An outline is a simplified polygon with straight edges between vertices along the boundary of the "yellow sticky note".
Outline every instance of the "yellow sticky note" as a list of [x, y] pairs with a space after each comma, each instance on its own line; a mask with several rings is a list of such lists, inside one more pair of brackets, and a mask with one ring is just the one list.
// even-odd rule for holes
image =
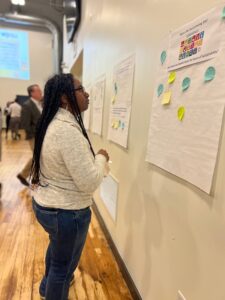
[[181, 121], [183, 120], [185, 113], [185, 108], [183, 107], [179, 107], [178, 111], [177, 112], [178, 119]]
[[116, 129], [120, 128], [119, 127], [119, 121], [116, 121], [114, 127]]
[[170, 104], [172, 92], [170, 91], [166, 92], [163, 94], [162, 103], [161, 101], [162, 105], [165, 105]]
[[176, 77], [176, 72], [171, 72], [168, 79], [168, 83], [171, 84], [175, 81]]
[[112, 98], [111, 102], [113, 103], [111, 104], [114, 104], [116, 100], [116, 96], [115, 94]]

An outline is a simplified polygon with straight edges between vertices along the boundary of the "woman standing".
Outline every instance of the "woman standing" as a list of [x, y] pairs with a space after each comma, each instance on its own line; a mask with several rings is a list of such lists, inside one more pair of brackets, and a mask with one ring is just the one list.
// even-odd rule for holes
[[39, 289], [42, 299], [51, 300], [67, 300], [71, 278], [78, 264], [85, 241], [91, 217], [92, 194], [101, 183], [109, 156], [105, 150], [100, 150], [96, 156], [93, 150], [82, 121], [81, 113], [88, 108], [89, 96], [79, 81], [70, 74], [63, 74], [52, 77], [46, 84], [44, 94], [44, 105], [42, 115], [37, 128], [31, 176], [35, 188], [33, 202], [33, 208], [38, 221], [49, 234], [50, 240], [46, 255], [46, 270]]

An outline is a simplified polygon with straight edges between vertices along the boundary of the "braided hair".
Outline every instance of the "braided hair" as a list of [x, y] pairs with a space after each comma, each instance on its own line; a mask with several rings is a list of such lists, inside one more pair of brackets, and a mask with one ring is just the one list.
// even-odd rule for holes
[[93, 157], [95, 154], [88, 136], [83, 123], [81, 113], [77, 101], [74, 89], [74, 79], [73, 75], [69, 73], [70, 74], [65, 74], [55, 75], [47, 81], [44, 90], [44, 101], [42, 114], [37, 125], [35, 137], [35, 144], [34, 148], [32, 166], [30, 175], [32, 184], [40, 185], [40, 179], [39, 177], [41, 173], [40, 166], [40, 158], [42, 146], [47, 129], [56, 114], [58, 110], [61, 105], [61, 99], [62, 95], [66, 95], [68, 99], [69, 104], [75, 117], [75, 118], [79, 125], [84, 136], [88, 141]]

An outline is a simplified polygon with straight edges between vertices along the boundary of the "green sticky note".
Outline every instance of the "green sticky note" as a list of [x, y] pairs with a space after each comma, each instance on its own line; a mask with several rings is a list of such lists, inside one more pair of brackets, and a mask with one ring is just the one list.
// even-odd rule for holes
[[172, 92], [170, 91], [166, 92], [165, 92], [163, 96], [162, 103], [161, 101], [162, 105], [166, 105], [170, 104]]
[[192, 80], [188, 77], [184, 78], [184, 79], [182, 83], [182, 90], [184, 91], [188, 89], [190, 85], [191, 81]]
[[209, 81], [213, 80], [215, 76], [216, 72], [215, 68], [211, 66], [206, 70], [204, 77], [204, 79], [206, 82]]
[[160, 57], [161, 63], [162, 64], [164, 64], [165, 60], [166, 60], [167, 54], [165, 50], [163, 51], [162, 52]]
[[176, 72], [171, 72], [168, 79], [168, 83], [171, 84], [175, 81], [176, 77]]
[[225, 19], [225, 8], [224, 6], [222, 13], [222, 18]]
[[181, 108], [180, 106], [177, 112], [177, 116], [180, 121], [182, 121], [184, 117], [185, 113], [185, 108], [182, 106]]
[[157, 88], [158, 97], [163, 93], [164, 89], [164, 88], [163, 84], [159, 84], [158, 89]]

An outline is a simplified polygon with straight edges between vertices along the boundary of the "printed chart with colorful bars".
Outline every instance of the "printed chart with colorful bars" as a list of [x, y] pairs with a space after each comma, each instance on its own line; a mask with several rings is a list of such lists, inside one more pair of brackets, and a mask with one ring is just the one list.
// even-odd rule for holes
[[[213, 9], [177, 30], [175, 35], [173, 31], [163, 42], [158, 61], [158, 74], [156, 78], [156, 83], [151, 112], [146, 160], [151, 163], [183, 179], [196, 186], [205, 192], [210, 193], [212, 186], [219, 145], [225, 102], [225, 91], [224, 87], [225, 67], [225, 4]], [[210, 44], [216, 40], [218, 45]]]

